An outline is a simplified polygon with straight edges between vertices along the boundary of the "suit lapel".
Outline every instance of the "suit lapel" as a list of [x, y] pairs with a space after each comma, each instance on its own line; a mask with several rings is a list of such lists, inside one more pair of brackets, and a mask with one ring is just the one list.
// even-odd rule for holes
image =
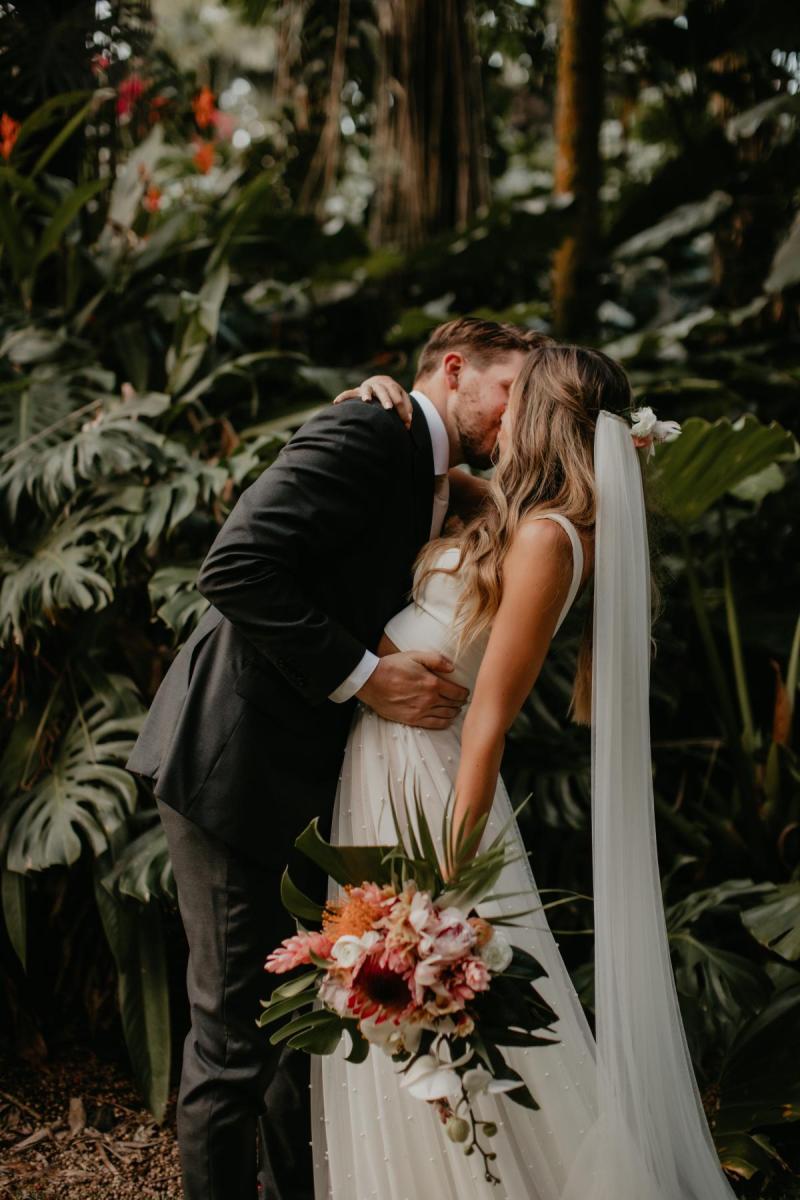
[[420, 547], [429, 540], [432, 516], [434, 485], [434, 469], [432, 444], [429, 426], [421, 407], [415, 398], [411, 397], [413, 413], [410, 434], [415, 446], [414, 461], [414, 511], [416, 540]]

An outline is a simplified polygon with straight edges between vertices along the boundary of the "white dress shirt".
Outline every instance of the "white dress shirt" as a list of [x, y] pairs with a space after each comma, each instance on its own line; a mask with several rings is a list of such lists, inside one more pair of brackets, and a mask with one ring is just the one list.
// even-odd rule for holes
[[[449, 498], [448, 473], [449, 465], [449, 440], [444, 422], [432, 401], [421, 390], [415, 389], [410, 394], [419, 404], [426, 419], [431, 436], [435, 482], [430, 539], [439, 536], [447, 509]], [[345, 702], [360, 690], [375, 670], [380, 660], [373, 652], [366, 650], [362, 658], [345, 680], [330, 694], [329, 699], [337, 703]]]

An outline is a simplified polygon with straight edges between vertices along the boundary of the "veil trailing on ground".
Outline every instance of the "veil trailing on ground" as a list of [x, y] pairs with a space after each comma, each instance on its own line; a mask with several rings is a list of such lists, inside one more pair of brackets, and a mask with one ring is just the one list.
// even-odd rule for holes
[[561, 1200], [733, 1200], [734, 1194], [721, 1169], [702, 1106], [683, 1029], [669, 953], [656, 848], [649, 712], [651, 636], [650, 562], [641, 469], [628, 421], [601, 409], [594, 434], [596, 501], [591, 759], [595, 945], [595, 1000], [597, 1056], [597, 1119], [583, 1141], [568, 1176]]

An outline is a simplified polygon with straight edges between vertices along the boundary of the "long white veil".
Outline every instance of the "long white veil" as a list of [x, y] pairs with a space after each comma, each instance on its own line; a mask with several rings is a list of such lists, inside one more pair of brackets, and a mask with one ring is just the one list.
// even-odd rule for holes
[[597, 1074], [597, 1120], [583, 1141], [569, 1174], [562, 1200], [734, 1200], [735, 1195], [721, 1169], [702, 1106], [685, 1037], [670, 960], [656, 848], [650, 738], [649, 687], [651, 645], [650, 561], [641, 468], [628, 421], [601, 409], [595, 428], [596, 507], [591, 758], [594, 895]]

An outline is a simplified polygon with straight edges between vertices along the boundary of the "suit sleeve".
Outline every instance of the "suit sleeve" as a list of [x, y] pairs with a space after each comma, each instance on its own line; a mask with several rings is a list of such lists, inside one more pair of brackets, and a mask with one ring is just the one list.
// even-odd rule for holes
[[354, 401], [322, 410], [298, 431], [271, 466], [241, 495], [212, 545], [199, 571], [198, 589], [287, 679], [311, 704], [323, 702], [357, 666], [367, 648], [305, 592], [301, 582], [309, 566], [369, 532], [372, 516], [387, 497], [398, 431], [405, 433], [398, 417], [377, 406]]

